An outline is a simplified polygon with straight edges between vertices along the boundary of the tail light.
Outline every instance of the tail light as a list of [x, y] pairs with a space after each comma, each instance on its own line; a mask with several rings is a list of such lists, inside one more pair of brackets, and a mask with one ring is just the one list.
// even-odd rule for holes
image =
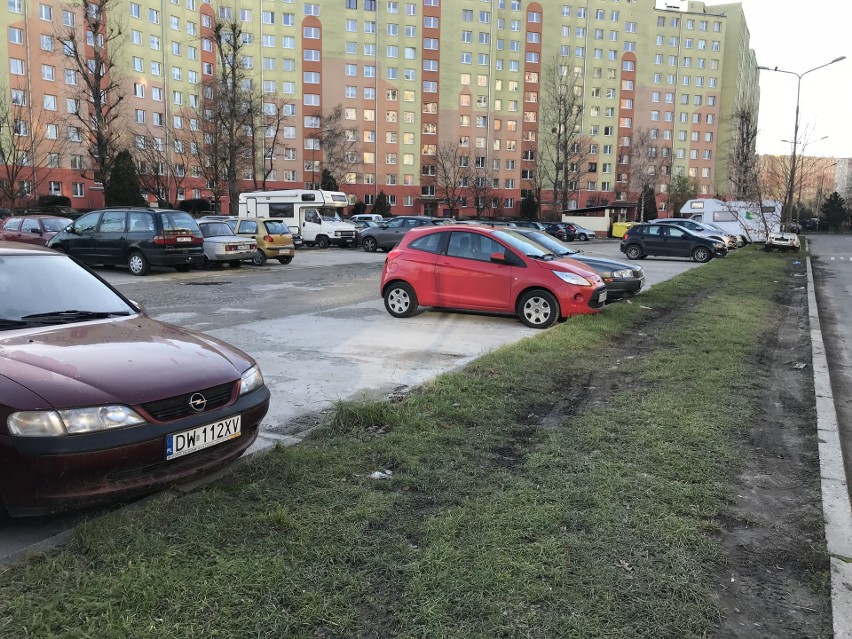
[[170, 235], [166, 236], [162, 235], [157, 235], [151, 239], [155, 245], [162, 246], [194, 245], [199, 244], [203, 244], [203, 237], [192, 235]]

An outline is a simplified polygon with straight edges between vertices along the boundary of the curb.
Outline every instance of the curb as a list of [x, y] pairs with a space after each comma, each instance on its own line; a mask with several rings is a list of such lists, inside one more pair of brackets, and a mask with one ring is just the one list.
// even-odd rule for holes
[[807, 255], [808, 309], [812, 348], [812, 358], [817, 417], [817, 428], [821, 481], [821, 489], [827, 549], [830, 559], [831, 598], [834, 639], [852, 639], [852, 512], [838, 429], [838, 421], [820, 323], [810, 257]]

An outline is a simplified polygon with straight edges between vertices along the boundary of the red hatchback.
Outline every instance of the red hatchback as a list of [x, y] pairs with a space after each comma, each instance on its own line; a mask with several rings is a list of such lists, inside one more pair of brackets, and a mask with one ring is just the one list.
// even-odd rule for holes
[[242, 454], [253, 443], [271, 396], [253, 359], [240, 350], [209, 336], [153, 320], [104, 281], [71, 258], [46, 248], [0, 242], [0, 500], [11, 515], [43, 514], [106, 501], [118, 501], [148, 493], [216, 469]]
[[45, 245], [57, 233], [61, 231], [71, 224], [72, 219], [46, 215], [29, 215], [25, 216], [8, 217], [0, 226], [0, 240], [23, 242], [38, 245]]
[[495, 228], [464, 225], [420, 227], [410, 230], [386, 259], [381, 281], [381, 292], [387, 310], [394, 317], [411, 317], [419, 305], [444, 308], [511, 314], [518, 316], [525, 325], [534, 328], [545, 328], [573, 314], [594, 313], [602, 308], [606, 300], [606, 288], [600, 277], [579, 262], [553, 255], [524, 235], [504, 226]]

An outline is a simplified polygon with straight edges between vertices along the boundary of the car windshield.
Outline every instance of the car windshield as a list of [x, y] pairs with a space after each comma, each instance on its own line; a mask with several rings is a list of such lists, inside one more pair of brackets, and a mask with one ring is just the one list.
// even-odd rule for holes
[[49, 232], [58, 232], [62, 230], [72, 223], [72, 220], [68, 218], [42, 218], [42, 224], [45, 230]]
[[703, 223], [704, 227], [712, 230], [718, 232], [723, 232], [724, 234], [724, 230], [717, 226], [713, 224], [709, 223]]
[[522, 232], [509, 230], [498, 230], [494, 235], [515, 249], [527, 256], [537, 258], [552, 258], [554, 253], [537, 242]]
[[567, 255], [573, 255], [578, 253], [578, 251], [571, 249], [562, 242], [545, 232], [540, 231], [537, 231], [524, 234], [543, 247], [549, 252], [560, 256]]
[[0, 256], [0, 330], [7, 330], [29, 325], [63, 324], [137, 313], [135, 309], [98, 278], [67, 256], [40, 253], [36, 255], [12, 255]]
[[232, 229], [226, 222], [213, 222], [211, 223], [204, 223], [200, 224], [201, 230], [204, 237], [227, 236], [235, 235]]
[[325, 207], [318, 209], [320, 215], [323, 221], [336, 222], [341, 222], [342, 220], [338, 213], [339, 209], [335, 208]]

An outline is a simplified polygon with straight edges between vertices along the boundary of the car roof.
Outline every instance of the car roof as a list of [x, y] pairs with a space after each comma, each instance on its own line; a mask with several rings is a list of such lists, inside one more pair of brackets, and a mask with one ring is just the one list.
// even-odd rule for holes
[[45, 254], [58, 255], [59, 253], [44, 246], [14, 242], [0, 240], [0, 256], [21, 255], [34, 255]]
[[22, 215], [10, 216], [3, 219], [67, 219], [71, 219], [66, 216], [59, 214], [26, 214]]

